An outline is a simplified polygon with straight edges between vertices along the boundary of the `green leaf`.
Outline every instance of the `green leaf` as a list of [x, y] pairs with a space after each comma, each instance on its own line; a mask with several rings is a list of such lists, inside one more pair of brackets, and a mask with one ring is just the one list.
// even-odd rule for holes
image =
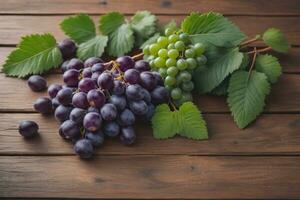
[[123, 24], [117, 29], [109, 35], [109, 38], [110, 40], [108, 44], [108, 51], [109, 55], [117, 57], [124, 55], [129, 52], [133, 48], [134, 44], [134, 38], [132, 29], [131, 29], [129, 24]]
[[227, 47], [232, 47], [237, 45], [241, 43], [246, 37], [243, 32], [241, 32], [239, 28], [230, 21], [221, 15], [222, 14], [216, 13], [211, 12], [209, 13], [201, 14], [201, 15], [197, 13], [193, 13], [189, 16], [185, 18], [181, 25], [183, 31], [190, 34], [190, 38], [193, 43], [202, 42], [207, 42], [212, 44], [216, 46]]
[[282, 72], [282, 69], [279, 62], [277, 58], [271, 55], [259, 55], [256, 60], [255, 64], [255, 68], [257, 71], [265, 73], [270, 83], [276, 83], [278, 79]]
[[42, 73], [58, 66], [62, 61], [62, 56], [60, 51], [57, 47], [56, 41], [54, 37], [50, 34], [41, 34], [43, 35], [36, 34], [23, 37], [17, 48], [11, 52], [3, 66], [3, 72], [9, 76], [13, 76], [24, 77], [28, 75], [35, 74], [42, 74]]
[[151, 121], [152, 121], [153, 134], [154, 138], [159, 139], [166, 139], [175, 136], [176, 132], [176, 128], [177, 124], [175, 123], [174, 125], [175, 114], [177, 114], [171, 111], [170, 111], [169, 107], [167, 104], [164, 104], [157, 106], [155, 110], [155, 113]]
[[103, 53], [108, 41], [108, 37], [106, 36], [99, 35], [83, 43], [82, 43], [78, 46], [77, 55], [80, 59], [84, 60], [90, 57], [101, 57]]
[[181, 125], [181, 128], [178, 134], [182, 136], [186, 137], [190, 139], [194, 139], [199, 140], [208, 138], [208, 134], [205, 121], [203, 119], [201, 113], [195, 105], [191, 102], [186, 102], [179, 108], [178, 115], [179, 121], [180, 119], [179, 125]]
[[104, 35], [108, 35], [112, 33], [122, 25], [125, 21], [124, 15], [118, 12], [111, 12], [107, 14], [100, 17], [99, 24], [99, 29]]
[[280, 52], [287, 52], [290, 47], [290, 45], [287, 40], [284, 36], [282, 32], [278, 29], [274, 28], [269, 28], [263, 35], [263, 41], [268, 45], [274, 50]]
[[233, 48], [235, 49], [230, 49], [220, 57], [215, 59], [214, 62], [210, 62], [207, 67], [202, 70], [200, 70], [196, 69], [193, 75], [193, 78], [195, 86], [196, 91], [200, 93], [206, 93], [211, 91], [215, 88], [230, 74], [239, 68], [242, 62], [243, 56], [243, 54], [238, 51], [238, 48]]
[[227, 78], [220, 83], [222, 84], [220, 84], [210, 92], [212, 95], [221, 96], [226, 96], [227, 94], [227, 92], [229, 84], [230, 76], [227, 76], [229, 77], [225, 77]]
[[160, 33], [157, 33], [155, 34], [143, 43], [140, 47], [140, 49], [142, 49], [147, 45], [149, 45], [155, 43], [160, 35]]
[[248, 67], [250, 63], [250, 59], [248, 54], [247, 53], [243, 53], [243, 57], [241, 65], [240, 64], [240, 69], [244, 70]]
[[164, 26], [164, 30], [167, 30], [165, 29], [169, 28], [173, 30], [178, 30], [177, 24], [175, 20], [173, 18], [169, 23]]
[[257, 72], [254, 70], [249, 78], [249, 72], [243, 71], [238, 71], [232, 74], [229, 85], [228, 92], [228, 96], [227, 101], [233, 116], [236, 123], [239, 128], [244, 128], [255, 119], [262, 112], [265, 105], [265, 100], [266, 96], [270, 91], [270, 85], [265, 74], [263, 73]]
[[65, 32], [64, 33], [77, 43], [79, 44], [86, 41], [91, 39], [91, 38], [95, 37], [96, 33], [95, 29], [95, 25], [92, 19], [86, 14], [81, 14], [77, 15], [65, 18], [60, 24], [61, 29]]

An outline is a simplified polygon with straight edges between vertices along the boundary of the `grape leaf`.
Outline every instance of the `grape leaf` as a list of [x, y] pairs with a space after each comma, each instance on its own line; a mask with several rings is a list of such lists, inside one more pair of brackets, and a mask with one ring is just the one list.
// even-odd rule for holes
[[140, 49], [142, 49], [147, 45], [149, 45], [155, 43], [157, 40], [159, 36], [160, 38], [160, 33], [155, 33], [155, 34], [143, 43], [140, 47]]
[[279, 62], [277, 58], [271, 55], [259, 55], [256, 60], [255, 64], [255, 68], [257, 71], [265, 73], [265, 74], [267, 77], [269, 82], [272, 83], [276, 83], [278, 79], [282, 72], [282, 69]]
[[109, 36], [110, 42], [109, 40], [108, 47], [108, 51], [109, 55], [117, 57], [121, 56], [127, 53], [133, 48], [134, 44], [134, 38], [132, 29], [131, 29], [129, 24], [123, 24], [113, 32]]
[[108, 37], [106, 36], [99, 35], [83, 43], [82, 43], [78, 46], [77, 53], [78, 58], [84, 60], [90, 57], [101, 57], [103, 53], [108, 41]]
[[79, 44], [86, 41], [91, 39], [91, 38], [95, 37], [96, 34], [95, 25], [92, 19], [86, 14], [81, 14], [73, 16], [72, 16], [65, 19], [60, 23], [60, 26], [64, 33], [77, 43]]
[[176, 31], [177, 30], [178, 30], [177, 24], [175, 20], [173, 18], [169, 23], [164, 26], [164, 30], [167, 30], [165, 29], [169, 28]]
[[234, 120], [239, 128], [244, 128], [255, 119], [262, 112], [265, 105], [265, 100], [266, 96], [270, 91], [270, 85], [265, 74], [254, 70], [249, 78], [249, 72], [243, 71], [238, 71], [232, 74], [229, 85], [227, 102], [234, 118]]
[[35, 74], [42, 74], [42, 73], [58, 66], [62, 61], [62, 56], [60, 51], [57, 47], [56, 41], [54, 37], [50, 34], [34, 34], [28, 36], [22, 37], [21, 41], [18, 45], [16, 49], [11, 52], [3, 66], [3, 71], [6, 75], [11, 76], [18, 76], [19, 78], [24, 77], [28, 75]]
[[211, 91], [215, 88], [230, 74], [239, 68], [242, 62], [243, 56], [243, 54], [238, 51], [238, 48], [233, 48], [235, 49], [230, 49], [224, 54], [218, 58], [215, 58], [214, 62], [208, 63], [208, 67], [201, 70], [196, 69], [193, 75], [193, 78], [195, 86], [196, 91], [200, 93], [206, 93]]
[[225, 79], [215, 88], [210, 92], [210, 94], [218, 96], [226, 96], [227, 94], [227, 92], [229, 84], [230, 76], [227, 76], [229, 77], [225, 77], [227, 78]]
[[249, 66], [250, 62], [250, 58], [248, 54], [247, 53], [243, 53], [243, 57], [242, 62], [240, 66], [240, 69], [244, 70]]
[[269, 28], [263, 35], [263, 41], [268, 45], [274, 50], [280, 52], [287, 52], [290, 47], [290, 45], [287, 40], [284, 36], [282, 32], [278, 29], [274, 28]]
[[216, 46], [227, 47], [232, 47], [237, 45], [241, 43], [246, 37], [244, 33], [240, 31], [240, 29], [230, 21], [218, 13], [211, 12], [209, 13], [201, 14], [197, 13], [193, 13], [189, 16], [185, 18], [181, 25], [183, 31], [190, 34], [190, 38], [192, 43], [203, 42], [207, 42], [212, 44]]
[[104, 35], [108, 35], [112, 33], [124, 23], [125, 21], [124, 15], [123, 15], [118, 12], [111, 12], [107, 14], [100, 17], [99, 24], [99, 29]]

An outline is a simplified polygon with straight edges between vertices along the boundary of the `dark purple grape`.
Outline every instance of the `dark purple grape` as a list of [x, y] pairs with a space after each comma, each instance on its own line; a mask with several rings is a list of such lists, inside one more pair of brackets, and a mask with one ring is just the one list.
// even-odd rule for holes
[[103, 92], [99, 90], [93, 89], [95, 90], [90, 90], [87, 95], [87, 100], [90, 106], [98, 108], [102, 107], [104, 105], [106, 98]]
[[144, 102], [146, 101], [140, 100], [138, 101], [131, 101], [129, 104], [130, 109], [134, 114], [139, 115], [146, 115], [148, 111], [148, 107], [146, 103]]
[[34, 75], [30, 76], [30, 77], [27, 82], [29, 87], [30, 87], [31, 90], [37, 92], [45, 90], [47, 88], [47, 84], [46, 80], [42, 77], [38, 75]]
[[35, 101], [34, 105], [34, 109], [42, 114], [48, 114], [52, 113], [52, 102], [50, 98], [44, 97], [40, 97]]
[[148, 62], [144, 60], [138, 60], [140, 61], [136, 61], [135, 64], [134, 68], [141, 72], [145, 71], [149, 71], [151, 70], [150, 66]]
[[102, 120], [101, 116], [99, 116], [101, 115], [95, 112], [89, 112], [91, 113], [87, 113], [84, 118], [83, 123], [85, 129], [89, 131], [92, 131], [93, 132], [101, 128]]
[[127, 104], [126, 99], [124, 96], [116, 95], [111, 95], [110, 98], [109, 102], [115, 105], [118, 110], [120, 111], [124, 110]]
[[103, 72], [102, 75], [101, 73], [97, 80], [98, 86], [102, 88], [102, 89], [106, 89], [109, 90], [113, 88], [114, 79], [112, 75], [111, 74], [107, 72]]
[[62, 86], [58, 84], [51, 84], [48, 88], [48, 93], [51, 99], [52, 97], [52, 99], [55, 98], [59, 90], [60, 91], [62, 88]]
[[97, 87], [95, 81], [91, 78], [84, 78], [79, 82], [78, 86], [79, 90], [86, 93], [93, 89], [96, 89]]
[[59, 122], [63, 122], [69, 119], [69, 116], [72, 110], [72, 107], [61, 105], [59, 105], [55, 110], [54, 115], [57, 121], [58, 120]]
[[125, 109], [125, 110], [121, 112], [118, 118], [118, 123], [119, 121], [120, 125], [125, 126], [130, 126], [134, 124], [135, 122], [135, 117], [133, 113], [128, 109]]
[[54, 98], [50, 101], [52, 101], [52, 106], [53, 110], [57, 110], [56, 109], [60, 104], [57, 99], [58, 98]]
[[80, 156], [80, 158], [84, 159], [88, 159], [92, 158], [92, 157], [94, 153], [93, 145], [92, 144], [90, 140], [86, 139], [81, 139], [77, 141], [74, 146], [74, 150], [76, 154]]
[[129, 70], [125, 71], [124, 76], [124, 80], [130, 84], [135, 84], [139, 82], [140, 78], [140, 72], [138, 70], [134, 69], [127, 69]]
[[67, 87], [62, 89], [57, 93], [56, 97], [59, 103], [63, 105], [67, 105], [71, 104], [72, 100], [73, 93], [72, 89], [71, 89]]
[[83, 109], [79, 108], [74, 108], [71, 112], [69, 118], [71, 120], [77, 124], [78, 125], [82, 125], [85, 114], [86, 116], [87, 111]]
[[71, 87], [64, 85], [63, 84], [62, 88], [67, 88], [71, 90], [73, 92], [75, 92], [77, 89], [77, 87]]
[[146, 117], [146, 120], [150, 121], [152, 118], [155, 112], [155, 106], [152, 104], [148, 104], [148, 111], [145, 117]]
[[133, 59], [129, 56], [124, 56], [117, 58], [116, 62], [118, 62], [120, 66], [120, 70], [124, 72], [129, 69], [134, 68], [135, 63]]
[[60, 49], [62, 56], [64, 60], [70, 59], [76, 56], [76, 52], [77, 48], [76, 45], [72, 40], [68, 39], [64, 39], [63, 41], [58, 44], [58, 48]]
[[91, 78], [92, 76], [92, 72], [90, 67], [86, 68], [84, 68], [82, 72], [83, 79], [84, 78]]
[[112, 73], [113, 77], [116, 78], [121, 76], [121, 74], [119, 70], [113, 70]]
[[120, 138], [123, 144], [127, 145], [131, 145], [135, 142], [136, 138], [136, 135], [133, 128], [130, 126], [128, 127], [123, 127], [121, 130]]
[[100, 115], [100, 110], [94, 107], [89, 107], [87, 111], [88, 113], [93, 112], [99, 113]]
[[142, 100], [144, 97], [142, 90], [143, 89], [140, 85], [136, 84], [132, 85], [127, 86], [126, 91], [126, 97], [130, 100]]
[[92, 132], [86, 132], [85, 135], [85, 139], [91, 140], [90, 141], [94, 147], [98, 147], [102, 145], [104, 142], [104, 136], [103, 132], [99, 130], [100, 131]]
[[164, 81], [160, 74], [158, 73], [160, 72], [153, 71], [152, 73], [154, 76], [156, 80], [157, 84], [157, 85], [164, 86]]
[[99, 72], [96, 72], [92, 73], [92, 77], [91, 75], [92, 80], [96, 83], [94, 84], [97, 84], [98, 77], [99, 77], [101, 73]]
[[64, 136], [69, 139], [76, 138], [78, 138], [81, 134], [80, 129], [75, 122], [74, 122], [70, 120], [67, 120], [63, 122], [60, 126], [61, 131]]
[[104, 120], [108, 121], [112, 121], [116, 119], [117, 115], [117, 109], [115, 105], [110, 103], [108, 103], [104, 105], [100, 110], [101, 115]]
[[93, 65], [91, 69], [93, 73], [96, 72], [100, 72], [101, 73], [105, 71], [106, 66], [102, 63], [97, 63]]
[[60, 125], [59, 130], [59, 135], [64, 139], [68, 139], [64, 134]]
[[147, 72], [142, 72], [140, 75], [140, 82], [143, 87], [150, 91], [154, 89], [156, 87], [157, 83], [156, 79], [152, 72], [146, 71]]
[[116, 80], [114, 82], [113, 93], [117, 95], [121, 95], [124, 94], [126, 87], [126, 86], [122, 81]]
[[148, 104], [152, 103], [151, 102], [151, 95], [147, 90], [143, 88], [142, 91], [144, 96], [143, 100]]
[[152, 102], [155, 106], [156, 105], [168, 102], [169, 97], [169, 93], [167, 89], [165, 87], [159, 86], [155, 88], [151, 93]]
[[114, 121], [110, 121], [112, 122], [107, 122], [105, 123], [103, 128], [104, 134], [110, 137], [115, 137], [119, 134], [120, 130], [120, 126]]
[[74, 95], [72, 99], [72, 102], [73, 106], [79, 108], [83, 109], [87, 109], [89, 106], [89, 104], [87, 100], [87, 94], [83, 92], [79, 92], [75, 94]]
[[61, 71], [63, 72], [67, 71], [68, 67], [67, 69], [67, 66], [70, 60], [67, 60], [63, 62], [61, 66]]
[[68, 70], [73, 69], [80, 70], [84, 68], [84, 65], [82, 61], [76, 58], [72, 58], [67, 65], [67, 68]]
[[78, 70], [74, 69], [71, 69], [64, 72], [63, 77], [64, 82], [67, 86], [72, 87], [77, 87], [79, 81], [80, 73]]
[[30, 138], [35, 136], [38, 135], [38, 131], [39, 127], [37, 123], [33, 121], [29, 121], [28, 120], [24, 121], [21, 121], [19, 125], [19, 129], [18, 127], [19, 132], [22, 136], [26, 138]]
[[95, 57], [90, 57], [92, 58], [88, 58], [84, 63], [84, 67], [86, 68], [87, 67], [92, 67], [94, 64], [99, 63], [103, 63], [103, 60], [101, 58]]

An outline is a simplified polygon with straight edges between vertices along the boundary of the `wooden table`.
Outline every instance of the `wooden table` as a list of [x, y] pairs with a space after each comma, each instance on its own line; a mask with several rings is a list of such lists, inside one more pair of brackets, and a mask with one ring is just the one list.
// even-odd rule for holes
[[[115, 10], [125, 13], [129, 16], [137, 10], [149, 10], [157, 15], [161, 23], [167, 22], [173, 18], [180, 22], [190, 11], [217, 11], [226, 15], [251, 37], [262, 32], [269, 27], [277, 27], [283, 30], [293, 47], [287, 55], [279, 55], [284, 72], [279, 81], [272, 89], [263, 115], [245, 130], [239, 130], [234, 123], [223, 98], [207, 96], [196, 97], [196, 101], [203, 112], [209, 128], [210, 139], [206, 141], [195, 141], [179, 138], [162, 141], [152, 139], [150, 125], [140, 123], [136, 128], [138, 135], [137, 143], [131, 148], [122, 146], [118, 141], [107, 141], [104, 147], [98, 150], [95, 159], [91, 161], [83, 161], [73, 154], [72, 146], [60, 138], [57, 131], [58, 125], [52, 117], [44, 117], [34, 112], [32, 102], [39, 96], [47, 94], [30, 92], [24, 80], [5, 77], [2, 72], [0, 76], [0, 198], [123, 198], [152, 198], [167, 199], [172, 198], [209, 199], [300, 199], [300, 44], [300, 0], [294, 0], [239, 0], [197, 0], [176, 1], [172, 0], [148, 1], [144, 0], [118, 0], [114, 1], [96, 0], [7, 0], [0, 3], [0, 62], [3, 63], [5, 58], [17, 43], [22, 35], [39, 32], [52, 32], [59, 41], [64, 37], [57, 24], [67, 15], [82, 12], [90, 13], [96, 21], [100, 14]], [[40, 124], [41, 136], [33, 140], [25, 141], [17, 131], [18, 122], [25, 119], [36, 120]], [[50, 83], [61, 82], [61, 74], [53, 74], [45, 76]]]

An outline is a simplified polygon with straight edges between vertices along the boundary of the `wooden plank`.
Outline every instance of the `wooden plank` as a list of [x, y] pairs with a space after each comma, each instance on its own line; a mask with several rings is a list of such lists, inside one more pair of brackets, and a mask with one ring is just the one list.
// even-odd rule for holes
[[[228, 114], [205, 114], [204, 117], [207, 123], [210, 139], [203, 141], [196, 141], [178, 137], [167, 140], [155, 140], [152, 135], [152, 130], [149, 123], [142, 121], [138, 121], [135, 126], [137, 137], [137, 141], [132, 147], [128, 147], [121, 144], [118, 138], [114, 139], [107, 139], [102, 147], [95, 152], [98, 154], [104, 155], [127, 154], [152, 154], [205, 155], [276, 155], [300, 155], [300, 114], [265, 114], [258, 118], [258, 120], [242, 131], [234, 123], [232, 117]], [[63, 140], [58, 134], [58, 124], [53, 117], [47, 117], [37, 114], [33, 114], [12, 113], [10, 114], [0, 114], [0, 155], [70, 155], [74, 154], [73, 149], [71, 144]], [[40, 125], [40, 136], [31, 140], [25, 140], [18, 134], [18, 123], [22, 120], [34, 120]]]
[[0, 161], [0, 197], [33, 197], [58, 198], [120, 198], [129, 199], [144, 198], [151, 199], [155, 198], [166, 199], [172, 198], [201, 199], [234, 199], [239, 198], [252, 199], [297, 199], [300, 195], [300, 157], [219, 157], [175, 156], [123, 156], [97, 157], [93, 161], [85, 162], [73, 156], [48, 157], [16, 157], [1, 156]]
[[102, 0], [84, 0], [86, 1], [76, 0], [71, 1], [65, 0], [45, 0], [41, 1], [29, 0], [24, 0], [20, 1], [16, 0], [8, 0], [0, 6], [0, 14], [69, 14], [85, 12], [86, 13], [101, 14], [116, 10], [123, 13], [131, 14], [139, 10], [147, 10], [157, 14], [187, 14], [193, 11], [206, 12], [212, 11], [219, 12], [228, 15], [299, 15], [300, 3], [298, 0], [272, 0], [264, 1], [254, 0], [250, 1], [244, 0], [229, 0], [225, 1], [217, 0], [187, 0], [183, 1], [175, 0], [160, 0], [158, 1], [142, 0], [137, 1], [133, 0], [116, 0], [112, 1]]
[[[0, 44], [7, 45], [14, 45], [18, 43], [21, 36], [28, 34], [36, 33], [49, 32], [54, 34], [56, 38], [60, 41], [65, 37], [62, 32], [59, 28], [59, 23], [65, 16], [1, 16], [0, 25]], [[261, 33], [267, 29], [267, 28], [274, 27], [280, 28], [286, 35], [289, 41], [294, 45], [300, 45], [300, 30], [299, 17], [275, 17], [241, 16], [228, 17], [239, 26], [244, 31], [251, 37]], [[168, 22], [173, 18], [179, 22], [185, 17], [183, 16], [176, 16], [172, 17], [168, 16], [158, 16], [160, 23], [164, 24]], [[94, 16], [93, 18], [96, 22], [99, 16]]]
[[[36, 93], [31, 91], [27, 85], [26, 81], [19, 79], [15, 78], [5, 77], [4, 74], [0, 74], [0, 96], [6, 98], [0, 98], [0, 111], [3, 112], [9, 111], [20, 112], [30, 112], [34, 111], [32, 105], [36, 98], [40, 96], [45, 96], [48, 94], [46, 92], [42, 92]], [[299, 100], [300, 98], [300, 74], [285, 74], [280, 77], [279, 82], [272, 87], [271, 94], [268, 96], [267, 105], [265, 109], [266, 112], [300, 112]], [[222, 97], [211, 96], [205, 95], [195, 96], [194, 100], [198, 106], [202, 109], [202, 111], [207, 113], [214, 112], [229, 112], [228, 108], [226, 104], [226, 100]], [[60, 74], [53, 74], [51, 75], [47, 75], [46, 78], [48, 80], [48, 84], [55, 83], [62, 83], [62, 78]]]

